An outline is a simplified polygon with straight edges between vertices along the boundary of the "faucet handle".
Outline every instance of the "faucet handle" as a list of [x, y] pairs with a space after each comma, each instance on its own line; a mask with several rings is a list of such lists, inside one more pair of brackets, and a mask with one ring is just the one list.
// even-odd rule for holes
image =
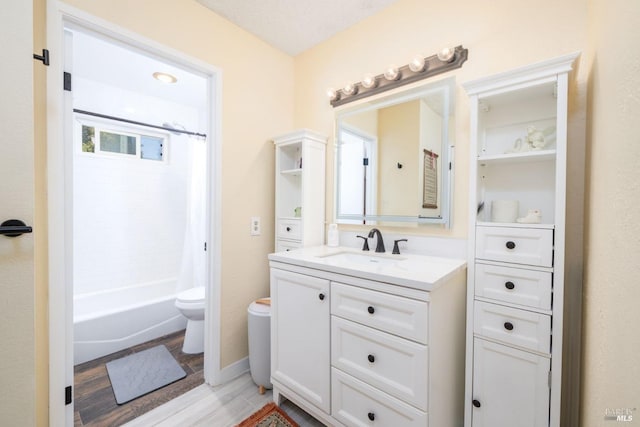
[[398, 243], [399, 242], [406, 242], [409, 240], [405, 239], [397, 239], [399, 240], [394, 240], [394, 246], [392, 252], [392, 254], [400, 254]]
[[364, 251], [368, 251], [370, 250], [368, 244], [368, 238], [364, 236], [358, 235], [357, 234], [357, 238], [361, 238], [365, 241], [364, 242], [362, 249]]

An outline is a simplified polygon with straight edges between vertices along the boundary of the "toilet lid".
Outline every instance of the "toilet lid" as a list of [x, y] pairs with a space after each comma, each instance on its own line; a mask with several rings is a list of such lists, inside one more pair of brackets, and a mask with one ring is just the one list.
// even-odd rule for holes
[[188, 289], [181, 292], [177, 295], [177, 300], [185, 302], [192, 302], [203, 301], [205, 298], [205, 288], [202, 286], [192, 288]]

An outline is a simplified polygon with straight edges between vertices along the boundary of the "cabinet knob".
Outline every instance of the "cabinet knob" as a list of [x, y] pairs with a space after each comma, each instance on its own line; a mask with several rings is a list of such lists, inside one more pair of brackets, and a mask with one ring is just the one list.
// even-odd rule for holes
[[481, 406], [481, 404], [479, 400], [475, 399], [472, 402], [473, 406], [477, 408], [480, 408]]
[[325, 294], [321, 293], [318, 296], [318, 297], [321, 301], [325, 299]]
[[367, 358], [370, 363], [374, 363], [375, 361], [375, 356], [371, 354], [369, 354]]
[[514, 329], [514, 325], [510, 322], [506, 322], [505, 321], [504, 326], [505, 329], [510, 331]]
[[287, 226], [286, 229], [287, 232], [290, 232], [291, 231], [291, 227]]
[[516, 245], [513, 241], [507, 241], [506, 243], [506, 247], [509, 249], [513, 249], [517, 246]]
[[508, 281], [505, 283], [505, 287], [510, 290], [513, 290], [515, 287], [514, 283], [510, 281]]
[[368, 312], [368, 313], [372, 314], [376, 311], [375, 310], [373, 306], [368, 306], [367, 310]]
[[369, 412], [368, 415], [367, 414], [369, 420], [374, 421], [375, 419], [375, 414], [373, 412]]

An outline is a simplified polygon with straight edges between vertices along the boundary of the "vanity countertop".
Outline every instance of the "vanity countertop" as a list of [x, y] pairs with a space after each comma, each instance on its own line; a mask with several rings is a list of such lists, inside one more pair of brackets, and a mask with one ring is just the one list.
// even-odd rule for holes
[[392, 255], [388, 252], [383, 254], [363, 251], [347, 247], [316, 246], [287, 251], [273, 253], [268, 256], [270, 261], [295, 265], [303, 267], [369, 279], [425, 291], [432, 291], [442, 284], [455, 274], [466, 268], [466, 260], [459, 259], [409, 254]]

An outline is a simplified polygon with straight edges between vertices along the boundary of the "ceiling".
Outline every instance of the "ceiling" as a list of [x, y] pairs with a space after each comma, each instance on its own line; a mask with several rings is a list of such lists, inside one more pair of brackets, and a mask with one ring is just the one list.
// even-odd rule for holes
[[296, 55], [328, 39], [337, 33], [378, 12], [398, 0], [196, 0], [203, 5], [278, 49], [292, 56]]

